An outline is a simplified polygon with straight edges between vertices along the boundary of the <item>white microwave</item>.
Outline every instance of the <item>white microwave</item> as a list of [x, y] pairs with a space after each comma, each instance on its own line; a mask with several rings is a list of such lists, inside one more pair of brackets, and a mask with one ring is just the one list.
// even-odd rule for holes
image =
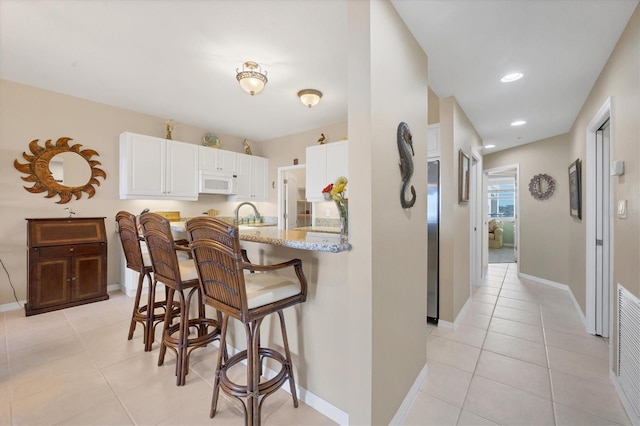
[[199, 193], [214, 194], [237, 194], [237, 176], [229, 174], [222, 174], [203, 171], [200, 171], [199, 176]]

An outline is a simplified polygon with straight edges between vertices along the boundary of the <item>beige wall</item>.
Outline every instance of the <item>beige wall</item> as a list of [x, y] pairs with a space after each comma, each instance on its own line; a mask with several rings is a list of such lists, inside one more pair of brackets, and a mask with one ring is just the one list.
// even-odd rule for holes
[[[573, 161], [569, 154], [569, 136], [565, 134], [484, 156], [484, 170], [515, 164], [519, 164], [520, 178], [519, 186], [520, 202], [519, 239], [520, 261], [520, 272], [565, 285], [570, 283], [570, 273], [574, 268], [568, 268], [569, 263], [570, 227], [579, 221], [569, 215], [568, 165]], [[545, 200], [538, 200], [532, 197], [528, 189], [529, 182], [533, 176], [543, 173], [550, 175], [555, 180], [555, 189], [553, 195]]]
[[[379, 2], [348, 2], [349, 54], [349, 126], [350, 214], [357, 219], [352, 222], [351, 241], [353, 245], [349, 260], [350, 336], [350, 424], [388, 424], [426, 362], [426, 339], [424, 330], [426, 318], [426, 213], [427, 58], [389, 2]], [[402, 121], [407, 122], [412, 130], [415, 151], [412, 183], [418, 195], [414, 208], [402, 209], [399, 198], [401, 184], [396, 136], [397, 126]]]
[[[470, 272], [469, 268], [470, 248], [470, 205], [458, 203], [458, 157], [460, 148], [470, 156], [473, 148], [477, 150], [482, 146], [482, 140], [462, 109], [453, 97], [440, 99], [441, 187], [440, 245], [440, 283], [439, 294], [440, 320], [454, 322], [470, 296]], [[482, 168], [482, 161], [480, 157], [478, 167]]]
[[428, 125], [440, 123], [440, 99], [429, 86], [428, 93]]
[[[619, 177], [612, 177], [613, 197], [612, 213], [616, 211], [615, 207], [618, 200], [627, 200], [628, 217], [624, 220], [613, 215], [613, 274], [612, 287], [615, 292], [619, 283], [637, 297], [640, 297], [640, 118], [640, 6], [638, 6], [627, 25], [580, 112], [570, 132], [570, 146], [571, 158], [583, 158], [583, 179], [592, 172], [585, 163], [586, 155], [585, 135], [588, 126], [609, 96], [612, 104], [611, 129], [612, 160], [623, 160], [625, 164], [625, 174]], [[570, 244], [570, 258], [572, 270], [569, 283], [572, 291], [584, 312], [586, 295], [586, 264], [585, 260], [586, 224], [584, 219], [581, 223], [572, 223], [569, 232]], [[617, 328], [618, 314], [615, 294], [611, 305], [614, 312], [613, 331], [611, 338], [611, 343], [614, 349], [614, 360], [617, 359]], [[583, 185], [583, 209], [589, 197], [595, 196], [586, 192]], [[583, 212], [585, 219], [590, 212]], [[613, 368], [616, 369], [617, 363], [613, 361]]]
[[[628, 200], [628, 219], [614, 218], [613, 248], [614, 252], [614, 284], [619, 283], [640, 298], [640, 114], [640, 6], [638, 6], [626, 27], [609, 59], [576, 119], [570, 133], [570, 160], [580, 157], [583, 161], [583, 178], [592, 171], [587, 170], [585, 162], [586, 152], [585, 134], [589, 124], [608, 97], [612, 97], [612, 114], [611, 121], [613, 154], [612, 160], [625, 160], [625, 175], [613, 178], [613, 200]], [[575, 271], [568, 283], [584, 311], [585, 289], [585, 220], [578, 223], [572, 223], [569, 236], [572, 242], [570, 252], [572, 267]], [[583, 208], [585, 205], [585, 197], [594, 196], [583, 192]]]
[[[180, 210], [184, 216], [198, 215], [210, 208], [218, 209], [224, 214], [230, 214], [234, 206], [222, 195], [203, 195], [198, 202], [119, 200], [118, 136], [121, 132], [128, 131], [160, 137], [165, 135], [164, 119], [92, 102], [0, 79], [0, 186], [2, 190], [0, 201], [0, 257], [6, 266], [20, 301], [26, 299], [27, 262], [25, 250], [26, 244], [26, 218], [37, 217], [67, 217], [66, 206], [76, 211], [76, 217], [105, 216], [108, 239], [108, 269], [107, 278], [109, 286], [119, 283], [121, 247], [115, 231], [115, 214], [120, 210], [128, 210], [136, 213], [147, 207], [153, 210]], [[13, 165], [14, 158], [23, 161], [22, 152], [29, 152], [28, 143], [37, 138], [42, 146], [47, 139], [56, 140], [62, 136], [72, 137], [74, 143], [82, 144], [84, 149], [95, 149], [100, 155], [96, 158], [107, 175], [107, 179], [97, 178], [100, 183], [93, 198], [88, 198], [87, 194], [64, 205], [56, 204], [58, 197], [47, 199], [41, 194], [32, 194], [24, 190], [22, 185], [31, 186], [20, 179], [24, 175], [16, 170]], [[176, 123], [172, 139], [200, 145], [202, 136], [213, 129], [202, 129]], [[13, 294], [6, 275], [0, 273], [0, 305], [14, 302]], [[219, 134], [223, 141], [225, 149], [242, 152], [242, 138]], [[255, 153], [260, 155], [260, 147], [256, 146]]]

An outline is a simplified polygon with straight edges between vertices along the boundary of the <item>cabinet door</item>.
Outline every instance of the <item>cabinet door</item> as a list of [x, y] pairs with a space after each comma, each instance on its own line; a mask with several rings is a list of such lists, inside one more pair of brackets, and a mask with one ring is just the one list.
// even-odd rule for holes
[[236, 162], [237, 153], [230, 151], [218, 150], [218, 170], [225, 173], [236, 174], [237, 171]]
[[166, 197], [172, 199], [178, 199], [197, 200], [198, 196], [198, 146], [196, 145], [172, 141], [166, 141], [167, 153], [166, 188]]
[[348, 147], [347, 142], [337, 142], [324, 145], [326, 148], [326, 174], [327, 184], [335, 182], [340, 176], [348, 177]]
[[129, 133], [123, 133], [120, 137], [120, 199], [150, 197], [155, 198], [164, 196], [165, 188], [165, 164], [166, 160], [164, 139]]
[[29, 309], [31, 310], [64, 304], [68, 302], [71, 276], [69, 256], [60, 258], [33, 260], [31, 267], [28, 291]]
[[246, 201], [251, 200], [252, 190], [252, 176], [251, 172], [252, 164], [251, 156], [244, 154], [237, 154], [236, 161], [237, 159], [237, 182], [238, 186], [236, 195], [231, 197], [233, 199], [239, 201]]
[[99, 253], [77, 256], [72, 259], [73, 266], [71, 281], [71, 301], [83, 300], [103, 296], [106, 292], [106, 286], [104, 280], [105, 266], [105, 258], [103, 253]]
[[309, 201], [323, 201], [322, 189], [331, 182], [328, 182], [326, 178], [326, 152], [325, 145], [317, 145], [319, 146], [307, 147], [306, 150], [306, 198]]
[[204, 146], [199, 146], [198, 148], [199, 170], [212, 171], [216, 171], [218, 162], [218, 151], [217, 149]]
[[253, 201], [266, 201], [268, 197], [268, 161], [266, 158], [258, 157], [252, 157], [252, 197]]

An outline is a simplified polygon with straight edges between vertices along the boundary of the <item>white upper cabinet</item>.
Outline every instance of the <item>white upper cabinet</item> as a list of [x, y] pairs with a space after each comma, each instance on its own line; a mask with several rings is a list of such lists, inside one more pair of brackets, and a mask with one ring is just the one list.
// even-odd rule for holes
[[237, 194], [229, 196], [229, 200], [236, 201], [253, 201], [251, 202], [267, 201], [268, 197], [268, 159], [266, 158], [238, 153], [236, 154], [237, 178]]
[[341, 141], [321, 145], [317, 145], [306, 148], [306, 200], [312, 202], [325, 201], [322, 191], [328, 184], [335, 182], [338, 177], [343, 176], [348, 178], [348, 141]]
[[428, 158], [440, 157], [441, 153], [440, 144], [440, 124], [433, 124], [428, 126], [427, 141], [428, 154]]
[[149, 136], [127, 132], [120, 134], [120, 199], [155, 199], [198, 200], [198, 145], [190, 144]]
[[229, 151], [203, 146], [199, 146], [199, 169], [203, 171], [216, 172], [227, 174], [236, 174], [237, 170], [236, 162], [237, 152]]

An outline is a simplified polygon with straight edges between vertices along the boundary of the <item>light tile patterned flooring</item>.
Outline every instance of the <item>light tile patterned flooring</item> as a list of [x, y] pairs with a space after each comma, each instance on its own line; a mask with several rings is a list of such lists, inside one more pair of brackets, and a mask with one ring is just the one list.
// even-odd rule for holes
[[471, 306], [455, 331], [432, 326], [428, 327], [427, 355], [428, 375], [405, 420], [406, 425], [626, 425], [631, 424], [609, 380], [608, 365], [609, 349], [604, 339], [587, 334], [568, 294], [562, 290], [517, 278], [516, 264], [490, 264], [487, 279], [473, 294]]
[[[564, 291], [518, 279], [513, 264], [491, 264], [487, 280], [474, 294], [470, 308], [456, 331], [428, 326], [428, 375], [405, 421], [406, 425], [517, 425], [599, 425], [630, 424], [608, 379], [608, 348], [603, 339], [586, 334], [569, 297]], [[191, 372], [184, 387], [175, 387], [175, 356], [168, 354], [164, 366], [157, 367], [158, 343], [150, 353], [144, 353], [139, 327], [132, 341], [126, 341], [132, 300], [117, 291], [106, 301], [26, 318], [21, 310], [0, 313], [0, 425], [35, 425], [46, 424], [79, 425], [99, 424], [104, 425], [214, 425], [243, 424], [243, 416], [236, 402], [221, 396], [218, 413], [213, 420], [208, 417], [216, 350], [213, 346], [194, 351], [191, 360]], [[328, 425], [334, 422], [301, 402], [299, 409], [293, 408], [289, 394], [281, 390], [264, 402], [263, 421], [265, 425]]]
[[[27, 317], [21, 309], [0, 314], [0, 425], [243, 425], [244, 419], [239, 403], [231, 398], [221, 395], [216, 416], [213, 420], [208, 417], [217, 351], [215, 346], [195, 350], [190, 358], [191, 366], [186, 385], [180, 388], [175, 385], [175, 356], [169, 350], [163, 366], [157, 366], [159, 346], [157, 339], [150, 353], [143, 352], [141, 325], [137, 328], [133, 340], [126, 341], [133, 300], [116, 291], [109, 300], [58, 311]], [[301, 402], [297, 409], [293, 407], [290, 395], [282, 389], [265, 400], [262, 412], [263, 425], [332, 425], [336, 423]], [[238, 371], [229, 374], [243, 374]]]

